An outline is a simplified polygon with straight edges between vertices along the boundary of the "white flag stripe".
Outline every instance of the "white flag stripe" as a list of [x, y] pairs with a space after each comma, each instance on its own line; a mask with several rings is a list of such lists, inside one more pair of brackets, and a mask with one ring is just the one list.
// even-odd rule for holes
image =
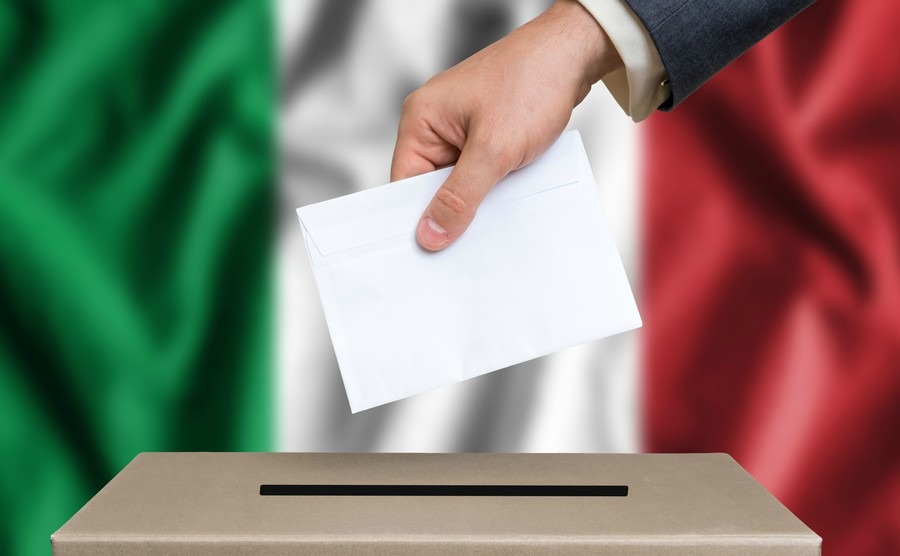
[[[461, 51], [471, 50], [472, 33], [478, 29], [496, 36], [482, 38], [482, 44], [539, 13], [545, 2], [443, 0], [439, 2], [299, 2], [279, 0], [277, 7], [282, 98], [278, 111], [281, 166], [277, 255], [277, 437], [279, 450], [454, 451], [638, 451], [638, 331], [573, 348], [526, 364], [354, 415], [350, 414], [293, 208], [383, 183], [387, 179], [401, 100], [408, 92], [451, 63]], [[600, 85], [576, 111], [569, 126], [581, 131], [629, 278], [638, 290], [637, 130]]]

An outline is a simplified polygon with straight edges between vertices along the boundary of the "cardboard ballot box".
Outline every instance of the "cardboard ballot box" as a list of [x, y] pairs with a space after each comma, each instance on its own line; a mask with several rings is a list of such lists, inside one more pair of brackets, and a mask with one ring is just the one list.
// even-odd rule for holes
[[53, 553], [58, 556], [114, 555], [461, 554], [754, 555], [819, 555], [821, 539], [788, 511], [727, 455], [431, 454], [141, 453], [52, 537]]

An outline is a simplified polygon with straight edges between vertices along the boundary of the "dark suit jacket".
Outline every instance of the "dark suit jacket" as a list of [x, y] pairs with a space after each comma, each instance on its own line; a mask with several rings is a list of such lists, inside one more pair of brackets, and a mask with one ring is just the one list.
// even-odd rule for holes
[[663, 110], [670, 110], [716, 73], [768, 34], [812, 3], [813, 0], [626, 0], [647, 29], [658, 50], [669, 77], [672, 93], [669, 99], [659, 107]]

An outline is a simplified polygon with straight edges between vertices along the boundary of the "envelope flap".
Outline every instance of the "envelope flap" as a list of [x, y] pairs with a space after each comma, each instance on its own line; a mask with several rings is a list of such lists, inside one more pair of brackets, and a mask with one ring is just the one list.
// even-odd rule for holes
[[321, 255], [326, 256], [400, 235], [414, 233], [417, 220], [430, 198], [450, 173], [450, 167], [436, 172], [396, 182], [299, 208], [297, 212], [302, 228]]
[[[403, 235], [413, 236], [418, 220], [431, 199], [450, 174], [452, 167], [436, 171], [297, 209], [298, 218], [304, 231], [319, 254], [324, 257]], [[582, 168], [582, 162], [579, 158], [581, 138], [576, 130], [565, 134], [547, 153], [557, 151], [555, 156], [544, 156], [522, 169], [511, 173], [494, 187], [482, 202], [476, 218], [481, 218], [508, 203], [577, 182]]]

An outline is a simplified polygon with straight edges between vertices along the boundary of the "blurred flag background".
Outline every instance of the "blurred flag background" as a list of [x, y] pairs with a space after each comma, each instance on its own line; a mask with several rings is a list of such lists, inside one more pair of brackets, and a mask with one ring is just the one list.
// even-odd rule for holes
[[357, 415], [350, 415], [293, 208], [387, 182], [401, 99], [424, 81], [538, 14], [548, 2], [535, 0], [352, 0], [310, 1], [222, 0], [199, 5], [91, 0], [77, 3], [9, 0], [0, 5], [0, 515], [0, 554], [48, 554], [50, 535], [140, 450], [567, 451], [728, 451], [825, 540], [825, 554], [900, 554], [900, 163], [900, 61], [894, 47], [900, 9], [895, 3], [821, 0], [725, 70], [676, 110], [633, 125], [600, 86], [575, 112], [570, 126], [581, 130], [646, 327]]

